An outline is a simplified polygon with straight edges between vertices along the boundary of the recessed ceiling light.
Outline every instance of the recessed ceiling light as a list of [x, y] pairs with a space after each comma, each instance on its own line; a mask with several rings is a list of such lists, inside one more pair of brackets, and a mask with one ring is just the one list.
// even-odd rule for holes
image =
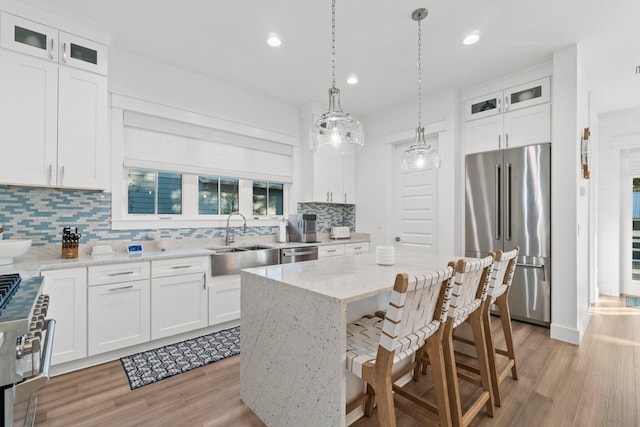
[[267, 42], [268, 45], [273, 47], [277, 47], [281, 46], [282, 42], [281, 40], [276, 34], [272, 33], [268, 35]]
[[474, 44], [479, 41], [479, 35], [475, 34], [470, 34], [464, 38], [463, 43], [465, 45], [470, 45]]
[[350, 75], [347, 79], [347, 83], [351, 85], [353, 85], [357, 84], [359, 80], [357, 76], [358, 75]]

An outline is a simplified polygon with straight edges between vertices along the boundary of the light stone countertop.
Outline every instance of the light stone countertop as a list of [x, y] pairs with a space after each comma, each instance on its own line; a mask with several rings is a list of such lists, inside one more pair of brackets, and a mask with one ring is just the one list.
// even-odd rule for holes
[[[122, 252], [115, 252], [111, 254], [94, 256], [88, 255], [81, 255], [77, 258], [71, 259], [54, 258], [50, 255], [46, 256], [25, 256], [16, 258], [13, 264], [0, 267], [0, 274], [18, 273], [25, 278], [39, 275], [41, 271], [92, 266], [96, 265], [129, 262], [157, 260], [197, 256], [207, 256], [213, 254], [213, 250], [200, 247], [191, 248], [171, 249], [164, 251], [144, 251], [139, 254], [129, 254]], [[231, 245], [236, 247], [258, 245], [266, 247], [280, 249], [294, 247], [302, 247], [369, 242], [369, 234], [361, 233], [353, 233], [351, 239], [329, 239], [327, 235], [320, 235], [320, 242], [310, 243], [293, 242], [281, 243], [270, 241], [266, 242], [261, 240], [253, 241], [246, 238]], [[207, 244], [206, 247], [224, 247], [224, 245]]]
[[304, 262], [251, 268], [243, 270], [244, 272], [289, 285], [301, 289], [334, 298], [346, 303], [363, 299], [390, 291], [393, 287], [396, 275], [400, 273], [406, 273], [410, 275], [418, 275], [436, 268], [443, 268], [451, 261], [457, 260], [462, 257], [451, 255], [437, 255], [408, 251], [396, 251], [395, 264], [389, 266], [376, 264], [374, 253], [323, 258], [313, 262]]

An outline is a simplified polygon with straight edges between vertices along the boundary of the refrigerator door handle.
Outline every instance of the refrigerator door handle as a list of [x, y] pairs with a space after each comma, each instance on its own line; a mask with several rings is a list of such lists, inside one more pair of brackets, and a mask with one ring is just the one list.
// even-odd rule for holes
[[500, 241], [500, 183], [501, 167], [498, 163], [495, 166], [495, 196], [494, 200], [495, 200], [494, 206], [495, 222], [495, 239]]
[[543, 275], [542, 280], [545, 281], [546, 279], [546, 275], [545, 266], [543, 265], [534, 264], [524, 263], [516, 263], [517, 268], [518, 267], [531, 268], [542, 269]]
[[505, 238], [507, 240], [511, 240], [511, 192], [511, 166], [513, 166], [510, 163], [506, 164], [505, 195], [505, 225], [506, 223]]

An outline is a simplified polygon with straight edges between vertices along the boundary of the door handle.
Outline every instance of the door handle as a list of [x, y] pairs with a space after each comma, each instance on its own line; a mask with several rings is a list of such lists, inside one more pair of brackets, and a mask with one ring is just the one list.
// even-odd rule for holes
[[511, 189], [511, 164], [506, 164], [505, 195], [505, 212], [506, 216], [505, 221], [506, 228], [505, 233], [505, 240], [511, 240], [511, 199], [510, 195]]
[[494, 204], [495, 224], [495, 240], [500, 240], [500, 179], [501, 169], [500, 165], [495, 165], [495, 190], [494, 188], [495, 194]]
[[67, 43], [63, 43], [63, 62], [66, 63], [67, 61], [67, 51], [66, 53], [67, 47]]
[[519, 267], [529, 268], [540, 269], [542, 270], [542, 281], [546, 281], [546, 272], [545, 265], [534, 264], [524, 263], [516, 263], [516, 266]]

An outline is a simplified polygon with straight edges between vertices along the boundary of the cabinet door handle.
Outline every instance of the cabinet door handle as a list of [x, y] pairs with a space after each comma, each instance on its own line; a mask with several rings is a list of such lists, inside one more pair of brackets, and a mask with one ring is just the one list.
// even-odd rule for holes
[[344, 203], [347, 203], [347, 193], [345, 193], [344, 196]]
[[107, 275], [112, 277], [115, 276], [127, 275], [134, 274], [134, 272], [132, 271], [128, 271], [126, 272], [111, 273]]
[[50, 49], [49, 53], [50, 59], [54, 60], [54, 41], [53, 36], [50, 41]]
[[67, 43], [63, 43], [63, 62], [66, 63], [67, 61], [67, 56], [66, 51], [67, 47]]
[[59, 185], [63, 185], [64, 176], [65, 172], [65, 166], [63, 166], [61, 167], [60, 176], [60, 180]]
[[501, 99], [499, 98], [497, 98], [497, 104], [498, 104], [497, 106], [498, 112], [501, 112]]
[[203, 290], [207, 291], [206, 290], [207, 288], [206, 285], [206, 273], [203, 273]]
[[499, 149], [502, 148], [501, 145], [501, 135], [498, 135], [498, 144], [499, 148], [498, 146]]
[[505, 133], [505, 148], [509, 148], [509, 142], [508, 133]]
[[48, 184], [51, 184], [52, 180], [52, 164], [50, 164], [48, 168], [47, 178]]
[[331, 191], [330, 193], [330, 200], [332, 203], [333, 199], [333, 195]]
[[133, 285], [130, 285], [126, 286], [114, 288], [109, 289], [109, 292], [124, 290], [133, 288]]
[[508, 111], [509, 105], [508, 96], [506, 96], [505, 99], [505, 111]]
[[328, 253], [332, 253], [338, 251], [334, 249], [335, 250], [327, 250]]
[[330, 200], [330, 194], [331, 193], [327, 192], [327, 196], [326, 199], [328, 203]]
[[175, 269], [180, 269], [189, 268], [192, 266], [190, 265], [182, 265], [178, 266], [173, 266], [170, 268]]

